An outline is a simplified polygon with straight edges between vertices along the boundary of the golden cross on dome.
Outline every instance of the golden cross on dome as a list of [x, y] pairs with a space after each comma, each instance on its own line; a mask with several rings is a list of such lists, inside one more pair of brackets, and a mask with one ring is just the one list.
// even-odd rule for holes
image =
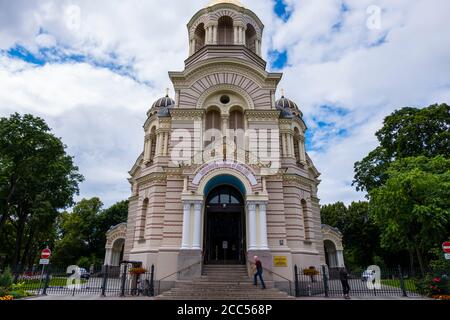
[[282, 97], [285, 97], [285, 89], [281, 89], [281, 93]]
[[170, 96], [169, 95], [169, 90], [171, 89], [167, 88], [165, 89], [166, 93], [166, 97]]

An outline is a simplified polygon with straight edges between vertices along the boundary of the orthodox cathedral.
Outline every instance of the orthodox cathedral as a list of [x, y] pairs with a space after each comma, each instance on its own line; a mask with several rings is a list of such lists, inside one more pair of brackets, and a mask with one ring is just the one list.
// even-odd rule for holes
[[144, 148], [130, 172], [131, 196], [129, 200], [128, 222], [111, 228], [107, 236], [105, 264], [116, 267], [123, 261], [140, 262], [145, 269], [154, 266], [155, 279], [172, 283], [178, 280], [194, 280], [201, 277], [203, 268], [209, 266], [237, 265], [248, 267], [250, 277], [250, 262], [256, 254], [266, 268], [272, 271], [264, 275], [281, 288], [286, 280], [294, 280], [294, 265], [303, 268], [327, 266], [331, 268], [343, 266], [342, 236], [337, 230], [321, 224], [319, 201], [317, 194], [320, 174], [306, 152], [305, 143], [306, 127], [300, 107], [282, 93], [280, 99], [275, 98], [283, 74], [267, 72], [261, 49], [264, 26], [256, 14], [236, 0], [223, 1], [213, 1], [196, 13], [188, 23], [189, 53], [184, 70], [169, 72], [175, 95], [173, 99], [167, 95], [157, 100], [148, 111], [144, 126]]

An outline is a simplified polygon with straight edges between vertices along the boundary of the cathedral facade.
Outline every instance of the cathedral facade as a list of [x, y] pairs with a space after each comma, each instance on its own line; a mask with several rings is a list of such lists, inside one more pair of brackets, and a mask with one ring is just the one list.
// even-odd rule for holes
[[[168, 94], [155, 102], [148, 112], [144, 127], [145, 133], [144, 150], [130, 171], [132, 192], [129, 202], [128, 222], [113, 228], [109, 231], [105, 264], [117, 265], [122, 261], [137, 261], [147, 268], [154, 266], [156, 279], [172, 281], [200, 278], [204, 264], [239, 264], [249, 266], [255, 255], [260, 257], [264, 266], [271, 271], [265, 276], [276, 282], [294, 279], [294, 266], [301, 268], [317, 267], [332, 263], [335, 267], [343, 265], [341, 239], [337, 231], [322, 227], [317, 193], [320, 174], [306, 152], [305, 143], [306, 125], [298, 105], [283, 95], [275, 99], [282, 74], [268, 72], [262, 56], [261, 46], [264, 26], [258, 16], [236, 0], [212, 2], [195, 14], [188, 24], [189, 54], [183, 71], [169, 73], [175, 94], [173, 100]], [[334, 245], [330, 252], [326, 254], [326, 248]]]

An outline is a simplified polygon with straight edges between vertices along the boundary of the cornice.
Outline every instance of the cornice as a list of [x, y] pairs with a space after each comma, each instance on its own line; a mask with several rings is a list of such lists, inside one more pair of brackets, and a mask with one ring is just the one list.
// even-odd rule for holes
[[177, 108], [179, 109], [174, 109], [170, 110], [171, 118], [172, 116], [172, 121], [181, 120], [200, 120], [203, 118], [205, 111], [204, 109], [185, 109]]
[[166, 182], [167, 178], [167, 177], [166, 173], [161, 173], [157, 172], [159, 173], [151, 173], [142, 177], [137, 178], [136, 181], [139, 184], [137, 185], [142, 185], [151, 182], [155, 183]]
[[248, 121], [276, 121], [278, 120], [280, 115], [280, 111], [274, 110], [246, 110], [245, 113], [246, 116]]

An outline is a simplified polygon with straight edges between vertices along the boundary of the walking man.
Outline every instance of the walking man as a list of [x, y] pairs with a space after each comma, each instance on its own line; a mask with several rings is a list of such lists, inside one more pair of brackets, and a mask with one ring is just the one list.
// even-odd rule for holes
[[257, 286], [257, 280], [258, 276], [261, 282], [262, 286], [263, 289], [267, 289], [266, 288], [263, 278], [263, 269], [262, 264], [260, 260], [256, 255], [254, 258], [255, 262], [256, 272], [254, 275], [254, 285]]
[[340, 278], [342, 285], [343, 288], [343, 292], [345, 299], [350, 299], [349, 293], [350, 291], [350, 286], [348, 280], [348, 274], [346, 269], [345, 267], [340, 269]]

